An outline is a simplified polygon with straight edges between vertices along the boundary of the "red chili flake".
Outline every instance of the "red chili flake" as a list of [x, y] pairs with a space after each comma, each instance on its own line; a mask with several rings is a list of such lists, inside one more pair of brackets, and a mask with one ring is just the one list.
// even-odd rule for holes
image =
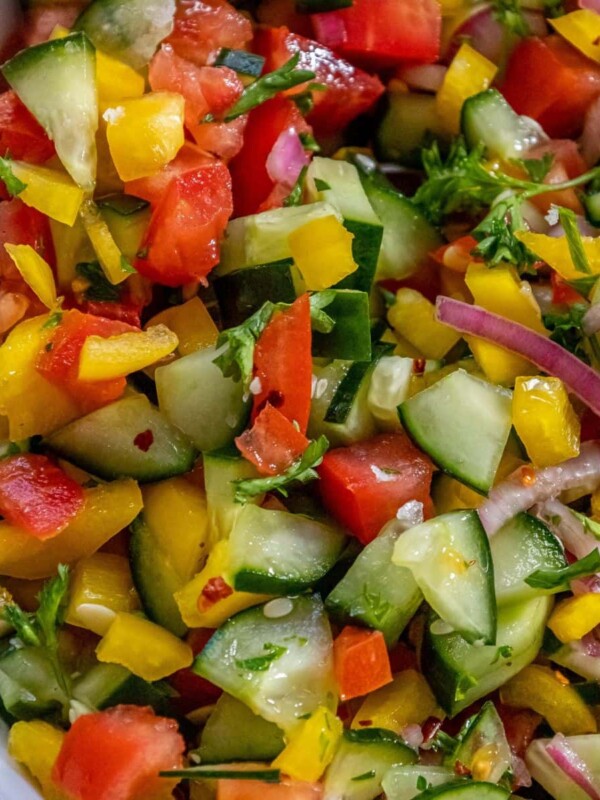
[[372, 720], [359, 720], [358, 723], [360, 726], [365, 727], [372, 726], [373, 722]]
[[413, 370], [414, 374], [421, 375], [424, 373], [425, 368], [426, 364], [426, 360], [423, 358], [417, 358], [413, 360]]
[[456, 775], [461, 776], [466, 776], [470, 775], [470, 771], [468, 767], [463, 764], [459, 761], [456, 761], [454, 765], [454, 771]]
[[210, 579], [204, 587], [198, 599], [198, 607], [201, 612], [213, 605], [220, 600], [224, 599], [233, 594], [233, 590], [220, 575]]
[[523, 486], [530, 487], [534, 485], [536, 481], [536, 475], [535, 470], [531, 467], [526, 466], [521, 469], [520, 478]]
[[153, 432], [149, 429], [144, 431], [137, 434], [133, 441], [134, 445], [143, 452], [147, 452], [153, 443], [154, 441], [154, 437]]

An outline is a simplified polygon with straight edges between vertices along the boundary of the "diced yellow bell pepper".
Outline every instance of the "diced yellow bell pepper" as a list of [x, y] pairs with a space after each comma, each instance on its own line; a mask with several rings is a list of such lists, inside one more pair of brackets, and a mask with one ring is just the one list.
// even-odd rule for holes
[[13, 262], [24, 280], [44, 305], [51, 309], [56, 305], [57, 299], [55, 282], [51, 267], [30, 245], [18, 245], [6, 243], [4, 247]]
[[156, 624], [139, 616], [124, 612], [119, 612], [96, 648], [96, 655], [100, 662], [118, 664], [128, 669], [135, 675], [149, 682], [157, 681], [191, 665], [193, 660], [192, 648], [173, 634]]
[[[571, 256], [566, 236], [554, 237], [529, 231], [517, 231], [515, 235], [530, 250], [559, 274], [565, 280], [570, 281], [582, 278], [585, 274], [575, 268]], [[591, 275], [600, 275], [600, 239], [582, 235], [581, 241], [589, 266]]]
[[138, 97], [144, 94], [145, 86], [145, 80], [139, 73], [130, 66], [99, 50], [96, 50], [96, 77], [99, 103], [109, 103], [128, 98]]
[[560, 602], [555, 608], [548, 622], [548, 626], [559, 640], [564, 643], [578, 640], [588, 633], [600, 623], [600, 594], [592, 593], [587, 593], [581, 595], [570, 597]]
[[289, 741], [284, 749], [272, 763], [272, 767], [291, 777], [312, 782], [318, 781], [333, 758], [339, 741], [342, 735], [343, 727], [341, 720], [327, 708], [320, 706], [312, 714], [309, 719], [305, 720], [291, 736]]
[[334, 215], [328, 215], [311, 221], [293, 231], [288, 237], [289, 249], [308, 291], [319, 291], [329, 288], [354, 272], [358, 267], [353, 257], [352, 250], [353, 236]]
[[600, 63], [600, 17], [596, 12], [589, 9], [580, 9], [564, 15], [555, 19], [548, 20], [553, 27], [562, 37], [592, 60]]
[[435, 319], [435, 309], [432, 303], [419, 292], [409, 288], [402, 288], [397, 291], [395, 302], [388, 311], [388, 320], [395, 331], [417, 349], [425, 358], [438, 359], [442, 358], [461, 339], [460, 334]]
[[[223, 540], [216, 543], [210, 553], [206, 564], [200, 573], [174, 595], [183, 620], [190, 627], [200, 627], [217, 628], [230, 617], [242, 610], [267, 601], [271, 596], [233, 590], [228, 574], [229, 564], [229, 541]], [[218, 581], [224, 581], [226, 585], [221, 597], [215, 600], [203, 593], [207, 586], [213, 586]]]
[[124, 187], [121, 179], [113, 162], [107, 136], [107, 131], [108, 125], [103, 115], [106, 110], [114, 104], [110, 103], [108, 104], [100, 104], [99, 109], [98, 129], [96, 135], [97, 160], [98, 162], [96, 182], [96, 195], [100, 197], [106, 195], [122, 192]]
[[439, 117], [448, 133], [457, 134], [460, 130], [460, 116], [463, 104], [470, 97], [488, 88], [491, 84], [497, 72], [497, 66], [468, 44], [464, 42], [454, 57], [447, 71], [442, 84], [436, 96], [436, 106]]
[[101, 636], [105, 634], [118, 611], [136, 611], [140, 606], [138, 597], [134, 587], [128, 559], [115, 554], [98, 552], [79, 561], [73, 573], [65, 619], [67, 623], [90, 630]]
[[436, 511], [439, 514], [446, 513], [450, 511], [469, 508], [477, 508], [481, 506], [485, 500], [483, 496], [446, 474], [440, 474], [436, 479], [433, 492], [433, 499]]
[[448, 17], [453, 15], [466, 8], [466, 4], [465, 0], [440, 0], [441, 9], [443, 17]]
[[431, 716], [435, 715], [442, 719], [444, 714], [438, 707], [436, 699], [422, 674], [411, 668], [396, 674], [392, 682], [370, 694], [366, 697], [352, 721], [351, 728], [358, 729], [369, 727], [384, 728], [400, 734], [405, 726], [412, 724], [420, 725]]
[[102, 381], [124, 376], [153, 364], [170, 354], [176, 349], [178, 342], [177, 335], [164, 325], [157, 325], [144, 331], [125, 333], [105, 338], [93, 335], [86, 338], [81, 351], [79, 362], [78, 378], [83, 381]]
[[81, 217], [83, 224], [99, 262], [108, 280], [115, 286], [136, 272], [124, 257], [116, 243], [109, 228], [100, 211], [92, 200], [88, 200], [82, 208]]
[[543, 716], [553, 730], [570, 736], [597, 732], [597, 723], [590, 709], [578, 693], [561, 674], [547, 667], [531, 663], [499, 689], [501, 701], [507, 705], [519, 708], [529, 708]]
[[51, 218], [67, 225], [73, 225], [76, 219], [84, 198], [84, 192], [81, 187], [77, 186], [67, 174], [54, 169], [18, 161], [11, 161], [11, 168], [14, 175], [27, 186], [18, 196], [25, 204], [32, 207]]
[[181, 305], [171, 307], [164, 310], [155, 316], [148, 322], [148, 326], [163, 324], [176, 334], [179, 342], [176, 350], [181, 357], [201, 349], [214, 345], [219, 333], [218, 329], [204, 303], [198, 297], [194, 297]]
[[121, 101], [118, 106], [106, 110], [103, 115], [107, 125], [107, 137], [112, 159], [122, 181], [129, 181], [148, 176], [160, 170], [174, 158], [184, 142], [184, 99], [180, 94], [168, 92], [152, 92], [141, 97]]
[[52, 770], [61, 748], [65, 734], [64, 731], [40, 720], [18, 721], [11, 727], [8, 739], [8, 751], [10, 756], [25, 767], [28, 771], [40, 784], [45, 800], [67, 800], [67, 796], [58, 788], [52, 779]]
[[[466, 283], [477, 305], [521, 324], [541, 334], [548, 335], [542, 321], [539, 307], [528, 283], [520, 279], [515, 269], [511, 266], [499, 266], [491, 269], [482, 264], [473, 263], [467, 268]], [[511, 384], [518, 375], [536, 374], [538, 370], [525, 359], [491, 343], [480, 340], [474, 337], [466, 337], [479, 366], [493, 383]]]
[[48, 36], [48, 41], [52, 41], [57, 39], [64, 38], [69, 35], [71, 31], [67, 27], [57, 24], [53, 29], [49, 37]]
[[82, 222], [79, 216], [71, 227], [50, 219], [50, 227], [56, 258], [57, 283], [60, 290], [71, 289], [71, 285], [76, 276], [76, 264], [81, 263], [87, 263], [93, 261], [96, 257]]
[[512, 407], [513, 424], [518, 435], [526, 448], [528, 456], [536, 467], [544, 467], [554, 465], [580, 454], [580, 422], [570, 402], [568, 394], [561, 380], [553, 377], [518, 377], [515, 382]]
[[53, 575], [60, 563], [71, 564], [94, 553], [109, 540], [132, 522], [142, 509], [142, 495], [136, 482], [128, 479], [115, 481], [85, 490], [85, 503], [83, 508], [65, 529], [55, 537], [42, 541], [5, 521], [0, 521], [0, 574], [17, 578], [32, 579], [43, 578]]

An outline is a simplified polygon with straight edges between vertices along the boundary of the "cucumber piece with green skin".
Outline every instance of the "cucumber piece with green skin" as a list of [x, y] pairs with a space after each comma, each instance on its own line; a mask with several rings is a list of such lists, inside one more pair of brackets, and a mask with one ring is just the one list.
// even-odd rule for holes
[[443, 798], [443, 800], [508, 800], [511, 796], [511, 791], [495, 784], [487, 782], [465, 781], [452, 781], [447, 784], [440, 785], [427, 790], [417, 796], [418, 800], [437, 800], [437, 798]]
[[542, 521], [523, 512], [506, 523], [490, 541], [494, 572], [496, 597], [499, 605], [521, 602], [543, 594], [550, 594], [553, 590], [536, 589], [527, 585], [524, 580], [538, 569], [559, 569], [567, 566], [563, 548], [560, 542]]
[[408, 167], [422, 169], [421, 154], [422, 148], [434, 139], [448, 140], [448, 135], [438, 115], [435, 95], [410, 92], [388, 92], [387, 98], [388, 106], [376, 134], [375, 144], [376, 154], [379, 160], [397, 162]]
[[449, 512], [438, 516], [404, 532], [395, 544], [392, 559], [393, 564], [409, 569], [428, 603], [443, 620], [469, 642], [481, 641], [486, 645], [494, 644], [496, 635], [496, 600], [494, 590], [494, 571], [488, 538], [475, 509]]
[[596, 227], [600, 227], [600, 192], [598, 191], [592, 193], [581, 195], [581, 197], [585, 210], [587, 220]]
[[114, 402], [76, 420], [48, 437], [45, 442], [51, 449], [66, 459], [97, 476], [107, 480], [123, 477], [130, 477], [142, 482], [155, 481], [187, 472], [193, 467], [196, 451], [189, 439], [165, 418], [149, 401], [144, 395], [133, 395]]
[[521, 116], [516, 113], [497, 89], [488, 89], [466, 99], [462, 107], [461, 116], [461, 126], [462, 132], [469, 147], [473, 148], [481, 144], [485, 145], [486, 153], [491, 157], [497, 157], [508, 163], [512, 159], [523, 158], [528, 150], [541, 142], [547, 141], [547, 137], [539, 124], [530, 118]]
[[243, 429], [248, 413], [248, 399], [243, 399], [243, 382], [224, 377], [214, 360], [223, 350], [208, 347], [183, 357], [165, 366], [156, 369], [155, 378], [160, 410], [170, 422], [186, 434], [200, 451], [209, 451], [221, 448], [232, 442], [236, 435]]
[[74, 28], [85, 32], [97, 48], [137, 69], [141, 69], [150, 61], [161, 41], [169, 35], [173, 28], [173, 19], [175, 11], [175, 0], [93, 0], [82, 12], [76, 20]]
[[0, 660], [0, 700], [7, 713], [18, 720], [29, 720], [45, 716], [55, 712], [59, 712], [67, 706], [68, 699], [58, 684], [51, 661], [43, 649], [36, 647], [26, 647], [18, 649], [10, 649]]
[[437, 787], [459, 779], [452, 770], [440, 766], [418, 765], [393, 766], [385, 775], [382, 784], [386, 800], [414, 800], [420, 796], [422, 790], [417, 787], [423, 784], [428, 787]]
[[409, 569], [394, 565], [391, 559], [395, 543], [400, 534], [393, 526], [386, 526], [382, 532], [359, 553], [349, 570], [327, 597], [325, 603], [328, 613], [341, 624], [358, 624], [383, 632], [388, 648], [394, 645], [423, 600], [423, 596]]
[[213, 284], [220, 310], [224, 328], [234, 327], [242, 323], [250, 316], [261, 308], [266, 301], [292, 303], [296, 298], [296, 290], [292, 272], [293, 264], [292, 258], [237, 270], [217, 278]]
[[118, 248], [128, 261], [133, 262], [139, 250], [145, 232], [148, 226], [151, 214], [151, 208], [148, 202], [139, 198], [123, 194], [110, 196], [98, 201], [97, 204]]
[[465, 733], [459, 737], [459, 743], [453, 752], [447, 758], [448, 766], [452, 768], [458, 763], [464, 766], [471, 772], [476, 761], [484, 750], [489, 768], [486, 780], [492, 783], [499, 783], [512, 766], [512, 753], [506, 737], [504, 726], [492, 701], [487, 701], [473, 719], [466, 723], [467, 729]]
[[344, 534], [333, 527], [302, 515], [261, 508], [255, 505], [246, 505], [237, 517], [230, 538], [230, 572], [235, 590], [265, 594], [291, 594], [300, 593], [311, 587], [331, 569], [342, 552], [345, 542]]
[[[258, 473], [252, 464], [242, 457], [235, 448], [231, 447], [203, 453], [203, 464], [204, 478], [207, 501], [209, 536], [212, 544], [219, 540], [229, 538], [237, 518], [241, 511], [243, 506], [235, 501], [235, 481], [259, 478]], [[262, 501], [262, 495], [258, 495], [247, 500], [247, 504], [258, 503]]]
[[323, 800], [373, 800], [381, 794], [382, 779], [389, 769], [397, 765], [412, 764], [417, 760], [417, 753], [400, 738], [392, 732], [384, 729], [372, 728], [363, 730], [345, 730], [333, 760], [326, 772], [324, 782]]
[[481, 493], [487, 493], [493, 484], [512, 426], [512, 395], [510, 391], [475, 377], [460, 369], [451, 373], [433, 385], [410, 398], [399, 406], [398, 410], [402, 424], [418, 446], [427, 453], [438, 466], [453, 477]]
[[96, 173], [96, 146], [95, 137], [98, 126], [98, 105], [96, 83], [96, 59], [94, 46], [84, 33], [78, 32], [65, 37], [49, 41], [23, 50], [3, 65], [1, 69], [4, 78], [55, 143], [57, 155], [75, 182], [88, 192], [94, 191]]
[[570, 670], [580, 676], [592, 681], [600, 682], [600, 660], [593, 652], [589, 652], [584, 643], [580, 640], [563, 644], [557, 641], [557, 646], [550, 651], [546, 646], [546, 638], [544, 641], [544, 649], [551, 661], [560, 666]]
[[159, 714], [173, 714], [170, 705], [170, 695], [163, 684], [155, 684], [149, 683], [134, 675], [125, 668], [116, 664], [100, 663], [93, 666], [80, 678], [73, 685], [73, 698], [93, 710], [100, 710], [120, 704], [126, 704], [150, 706]]
[[335, 322], [333, 329], [328, 333], [312, 332], [312, 355], [316, 357], [364, 362], [370, 362], [372, 355], [369, 295], [365, 292], [349, 290], [332, 290], [334, 294], [332, 302], [323, 309]]
[[199, 746], [196, 751], [203, 764], [222, 763], [237, 761], [271, 761], [282, 751], [285, 745], [282, 731], [273, 723], [269, 722], [253, 712], [248, 706], [226, 693], [222, 693], [201, 734]]
[[333, 669], [333, 644], [328, 619], [319, 597], [301, 596], [293, 598], [278, 598], [266, 604], [243, 611], [231, 618], [218, 629], [195, 661], [194, 671], [246, 704], [256, 713], [282, 728], [287, 735], [296, 728], [305, 716], [313, 712], [319, 706], [336, 707], [336, 687]]
[[265, 61], [265, 57], [243, 50], [239, 50], [226, 48], [222, 48], [218, 54], [214, 63], [215, 66], [226, 66], [235, 71], [242, 76], [247, 77], [258, 78], [261, 74]]
[[475, 701], [493, 691], [506, 682], [534, 659], [539, 651], [543, 639], [545, 624], [553, 605], [552, 597], [540, 597], [521, 604], [516, 604], [499, 609], [496, 645], [483, 645], [469, 644], [459, 633], [447, 631], [447, 627], [435, 614], [431, 613], [426, 625], [421, 650], [421, 662], [424, 675], [443, 709], [452, 717]]
[[[590, 800], [590, 794], [579, 785], [562, 769], [558, 765], [546, 750], [547, 746], [553, 741], [549, 739], [536, 739], [528, 747], [525, 758], [527, 767], [534, 779], [556, 800]], [[600, 734], [589, 734], [566, 737], [562, 737], [564, 744], [574, 755], [589, 776], [589, 781], [595, 786], [600, 779], [600, 767], [598, 756], [600, 745]]]

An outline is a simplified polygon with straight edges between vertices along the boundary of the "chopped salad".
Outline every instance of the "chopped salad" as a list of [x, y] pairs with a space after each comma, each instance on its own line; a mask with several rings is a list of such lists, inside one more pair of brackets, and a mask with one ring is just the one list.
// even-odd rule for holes
[[600, 800], [600, 5], [590, 0], [27, 0], [15, 29], [0, 34], [0, 715], [9, 727], [8, 750], [49, 800], [509, 800]]

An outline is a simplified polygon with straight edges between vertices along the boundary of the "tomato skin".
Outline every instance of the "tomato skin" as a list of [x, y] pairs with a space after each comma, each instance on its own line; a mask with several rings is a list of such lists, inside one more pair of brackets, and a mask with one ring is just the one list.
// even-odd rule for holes
[[[333, 516], [365, 545], [375, 538], [385, 523], [394, 518], [397, 511], [402, 505], [411, 500], [417, 500], [428, 506], [433, 466], [427, 457], [419, 451], [404, 432], [380, 434], [369, 440], [329, 451], [318, 468], [321, 497], [326, 508]], [[384, 471], [383, 477], [377, 470]]]
[[178, 286], [196, 280], [203, 281], [219, 260], [219, 243], [232, 212], [231, 181], [227, 167], [218, 161], [213, 162], [172, 179], [162, 199], [154, 211], [139, 254], [134, 266], [141, 274], [163, 285]]
[[9, 152], [11, 158], [36, 164], [40, 164], [46, 161], [54, 155], [55, 151], [54, 145], [37, 121], [13, 91], [8, 91], [0, 94], [0, 157]]
[[58, 466], [46, 456], [28, 453], [24, 453], [0, 460], [0, 512], [10, 522], [26, 531], [36, 538], [43, 540], [51, 538], [61, 532], [82, 507], [84, 502], [84, 490]]
[[190, 141], [186, 141], [174, 159], [161, 170], [149, 176], [124, 183], [125, 193], [147, 200], [154, 208], [159, 205], [163, 198], [171, 181], [175, 178], [182, 176], [186, 173], [195, 171], [201, 167], [215, 163], [215, 159]]
[[[314, 91], [313, 96], [314, 106], [306, 119], [314, 129], [317, 138], [337, 133], [358, 115], [367, 111], [384, 92], [384, 86], [378, 78], [367, 73], [336, 55], [332, 50], [312, 40], [290, 32], [286, 27], [274, 28], [259, 28], [256, 32], [252, 49], [266, 58], [264, 72], [270, 72], [279, 68], [296, 53], [300, 53], [299, 68], [312, 70], [315, 74], [315, 81], [328, 87], [325, 91]], [[288, 96], [304, 91], [305, 86], [300, 86], [288, 91]]]
[[250, 20], [238, 11], [226, 0], [178, 0], [174, 21], [174, 28], [171, 34], [165, 39], [165, 43], [172, 45], [177, 54], [200, 66], [205, 65], [212, 62], [221, 48], [244, 49], [244, 45], [252, 39], [252, 26]]
[[254, 353], [254, 376], [261, 389], [254, 395], [251, 419], [255, 421], [262, 410], [269, 403], [291, 422], [297, 424], [302, 434], [306, 432], [310, 410], [312, 377], [310, 303], [308, 294], [303, 294], [288, 309], [276, 313], [266, 327], [256, 343]]
[[[527, 151], [527, 159], [539, 159], [548, 154], [554, 157], [550, 168], [544, 179], [544, 183], [551, 184], [561, 183], [579, 176], [583, 174], [587, 168], [576, 142], [569, 139], [555, 139], [541, 144]], [[531, 202], [545, 214], [549, 211], [551, 204], [566, 207], [579, 214], [583, 214], [582, 205], [574, 189], [566, 189], [561, 191], [551, 192], [540, 195], [531, 199]]]
[[441, 36], [441, 9], [437, 0], [378, 0], [377, 4], [369, 0], [354, 0], [351, 7], [311, 15], [315, 37], [318, 41], [352, 61], [357, 60], [378, 69], [407, 61], [430, 63], [437, 61], [439, 57]]
[[525, 38], [517, 45], [510, 58], [501, 90], [507, 100], [517, 113], [527, 115], [538, 121], [551, 138], [569, 138], [577, 136], [581, 130], [587, 108], [600, 93], [600, 66], [574, 48], [559, 36], [552, 35], [543, 39], [535, 38]]
[[175, 781], [170, 782], [158, 776], [161, 770], [177, 769], [183, 766], [184, 741], [174, 720], [156, 716], [150, 708], [120, 705], [104, 711], [84, 715], [78, 718], [66, 734], [52, 774], [53, 780], [66, 795], [74, 800], [151, 800], [170, 797]]
[[308, 439], [279, 411], [268, 402], [255, 418], [253, 426], [235, 439], [236, 446], [247, 460], [254, 464], [260, 474], [265, 475], [274, 475], [282, 473], [292, 465], [302, 454], [308, 445]]

